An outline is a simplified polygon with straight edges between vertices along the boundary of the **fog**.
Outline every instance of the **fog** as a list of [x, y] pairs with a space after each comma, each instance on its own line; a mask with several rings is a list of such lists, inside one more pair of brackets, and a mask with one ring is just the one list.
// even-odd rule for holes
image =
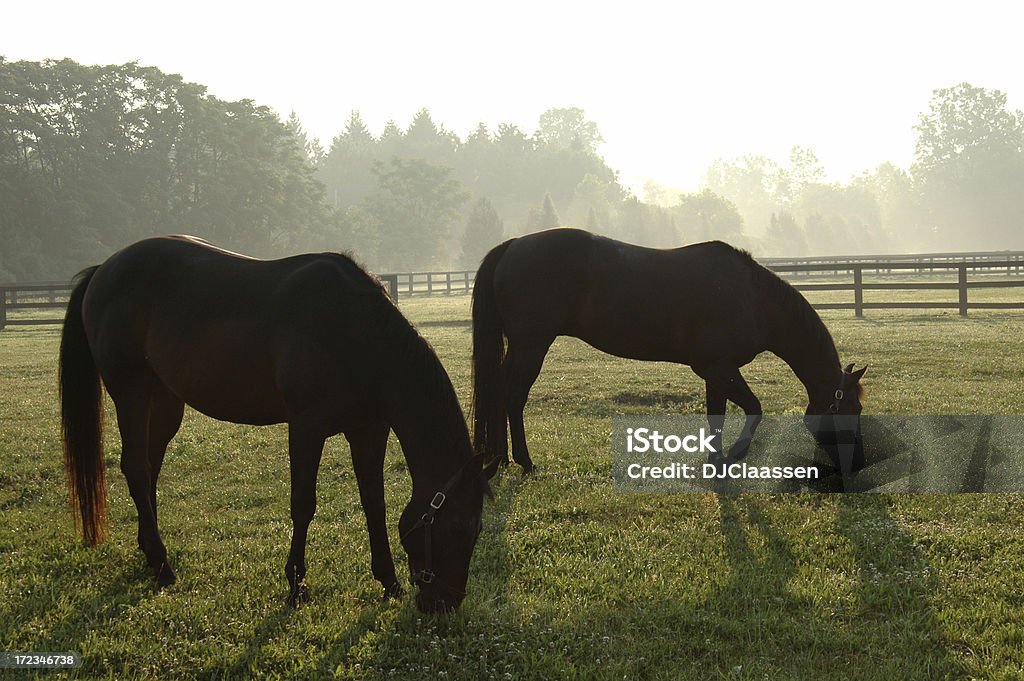
[[[0, 281], [61, 279], [141, 236], [171, 232], [194, 233], [234, 249], [269, 257], [305, 250], [346, 250], [377, 271], [474, 268], [483, 252], [501, 239], [558, 224], [578, 226], [625, 240], [663, 248], [718, 237], [764, 256], [1023, 249], [1021, 96], [1024, 76], [1016, 67], [1014, 21], [988, 20], [982, 33], [956, 7], [867, 4], [840, 12], [808, 3], [727, 3], [685, 8], [642, 2], [614, 11], [568, 3], [517, 7], [514, 11], [463, 3], [322, 9], [299, 1], [281, 13], [241, 17], [221, 6], [197, 15], [188, 1], [171, 13], [119, 3], [56, 3], [44, 31], [26, 6], [13, 6], [0, 32], [3, 48], [0, 153]], [[977, 14], [999, 19], [1002, 5], [980, 3]]]

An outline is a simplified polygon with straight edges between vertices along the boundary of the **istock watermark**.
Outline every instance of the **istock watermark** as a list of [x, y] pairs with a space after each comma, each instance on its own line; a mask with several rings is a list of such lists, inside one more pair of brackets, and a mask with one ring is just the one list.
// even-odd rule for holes
[[1024, 492], [1024, 416], [885, 416], [839, 417], [767, 416], [762, 419], [742, 460], [727, 454], [744, 427], [743, 416], [727, 417], [721, 433], [703, 415], [614, 417], [612, 438], [614, 487], [619, 491], [641, 492], [891, 492]]
[[686, 435], [680, 436], [673, 434], [664, 437], [659, 431], [646, 428], [627, 428], [627, 450], [631, 453], [644, 453], [648, 451], [673, 453], [683, 451], [691, 453], [699, 452], [718, 453], [713, 443], [715, 435], [707, 433], [702, 426], [697, 435]]

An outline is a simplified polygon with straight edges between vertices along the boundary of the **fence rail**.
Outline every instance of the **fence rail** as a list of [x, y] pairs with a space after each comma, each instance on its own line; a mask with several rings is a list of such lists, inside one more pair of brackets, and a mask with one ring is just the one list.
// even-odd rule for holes
[[[1010, 261], [1016, 263], [1015, 268], [1019, 271], [1024, 268], [1024, 251], [988, 251], [984, 252], [945, 252], [914, 254], [896, 254], [848, 256], [763, 257], [757, 260], [771, 269], [782, 266], [814, 264], [829, 265], [841, 264], [845, 265], [862, 264], [871, 265], [875, 264], [902, 263], [917, 264], [923, 270], [927, 270], [929, 266], [941, 264], [981, 263]], [[888, 269], [883, 266], [882, 270]]]
[[[816, 309], [853, 310], [857, 317], [862, 317], [866, 309], [957, 309], [962, 316], [972, 309], [1024, 310], [1024, 300], [1016, 302], [970, 300], [968, 293], [974, 289], [1009, 289], [1024, 288], [1024, 280], [1018, 278], [1024, 270], [1024, 251], [1004, 251], [983, 253], [949, 253], [831, 258], [762, 258], [760, 262], [783, 277], [789, 279], [798, 290], [811, 292], [848, 291], [853, 292], [853, 300], [842, 302], [811, 302]], [[0, 285], [0, 331], [8, 326], [59, 324], [63, 321], [60, 317], [20, 316], [23, 311], [64, 310], [71, 287], [67, 282], [44, 283]], [[377, 275], [388, 287], [394, 299], [412, 296], [457, 295], [470, 293], [476, 276], [474, 270], [408, 273], [393, 273]], [[876, 290], [931, 291], [957, 291], [957, 301], [899, 301], [865, 302], [863, 292]], [[863, 281], [866, 273], [890, 279], [904, 274], [933, 275], [940, 272], [956, 272], [956, 281]], [[812, 277], [848, 278], [844, 281], [806, 282]], [[971, 275], [981, 275], [981, 279], [970, 279]]]

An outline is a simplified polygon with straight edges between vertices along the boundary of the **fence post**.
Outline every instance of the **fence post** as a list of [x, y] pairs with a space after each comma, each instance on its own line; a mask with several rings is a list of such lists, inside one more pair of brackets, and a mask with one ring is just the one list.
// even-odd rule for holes
[[464, 286], [465, 292], [468, 293], [470, 292], [469, 279], [469, 274], [468, 270], [463, 272]]
[[967, 291], [967, 265], [960, 265], [958, 268], [958, 283], [959, 305], [959, 314], [962, 316], [967, 316], [968, 312], [967, 303], [968, 289]]
[[3, 287], [0, 287], [0, 332], [5, 328], [7, 321], [7, 289]]
[[446, 272], [446, 294], [450, 295], [451, 293], [451, 272]]
[[861, 267], [854, 267], [854, 274], [855, 316], [859, 318], [863, 317], [863, 271]]
[[388, 289], [390, 296], [394, 302], [397, 302], [399, 295], [398, 274], [386, 274], [380, 276], [381, 281], [387, 284]]

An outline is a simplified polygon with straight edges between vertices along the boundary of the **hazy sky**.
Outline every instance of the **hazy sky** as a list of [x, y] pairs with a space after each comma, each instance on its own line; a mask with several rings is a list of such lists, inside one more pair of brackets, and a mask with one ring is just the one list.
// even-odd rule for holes
[[877, 1], [846, 2], [677, 2], [633, 0], [603, 7], [589, 2], [457, 2], [265, 3], [180, 0], [161, 3], [56, 0], [42, 4], [5, 2], [0, 30], [0, 53], [10, 60], [70, 57], [82, 63], [122, 63], [133, 59], [208, 86], [212, 94], [228, 99], [249, 98], [287, 114], [295, 109], [308, 131], [327, 145], [356, 108], [376, 134], [391, 117], [404, 129], [418, 109], [428, 107], [435, 120], [463, 137], [482, 120], [492, 128], [509, 121], [532, 133], [541, 112], [552, 107], [579, 106], [597, 123], [606, 141], [600, 150], [625, 183], [638, 191], [646, 179], [693, 189], [714, 159], [758, 152], [783, 161], [796, 143], [814, 149], [833, 179], [844, 180], [887, 159], [905, 167], [913, 157], [914, 125], [934, 89], [963, 81], [1008, 92], [1012, 107], [1020, 107], [1024, 86], [1015, 2], [956, 3]]

